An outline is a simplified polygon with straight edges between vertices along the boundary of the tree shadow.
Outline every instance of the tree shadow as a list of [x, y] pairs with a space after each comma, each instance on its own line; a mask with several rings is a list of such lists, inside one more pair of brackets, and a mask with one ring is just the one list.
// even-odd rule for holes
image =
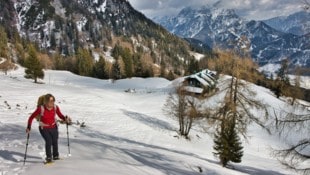
[[[189, 167], [184, 166], [184, 164], [189, 162], [179, 160], [177, 161], [169, 156], [163, 153], [156, 151], [157, 150], [152, 151], [144, 149], [123, 148], [120, 146], [115, 146], [118, 144], [111, 144], [113, 145], [103, 143], [99, 141], [92, 140], [88, 140], [74, 139], [73, 143], [74, 142], [82, 145], [91, 149], [96, 149], [101, 148], [99, 154], [89, 155], [89, 160], [100, 159], [104, 159], [110, 161], [118, 162], [118, 163], [126, 165], [133, 166], [137, 168], [149, 167], [168, 175], [178, 175], [182, 174], [191, 175], [199, 175], [198, 169], [194, 170]], [[112, 158], [104, 155], [107, 151], [112, 152], [120, 156], [115, 156]], [[204, 169], [205, 172], [214, 172], [211, 174], [218, 175], [212, 170], [208, 170]]]
[[175, 129], [167, 122], [150, 116], [143, 114], [126, 110], [122, 110], [125, 115], [144, 124], [152, 128], [156, 129], [165, 130], [174, 131]]
[[[86, 128], [82, 130], [77, 130], [83, 135], [93, 138], [101, 139], [102, 141], [106, 141], [113, 144], [113, 146], [101, 142], [93, 143], [85, 143], [86, 146], [92, 145], [96, 145], [104, 150], [108, 149], [121, 151], [135, 160], [141, 164], [161, 171], [166, 174], [197, 174], [199, 172], [191, 171], [183, 165], [181, 166], [175, 166], [187, 162], [185, 161], [178, 161], [171, 159], [166, 155], [172, 153], [191, 157], [205, 161], [216, 166], [220, 166], [219, 162], [203, 157], [193, 153], [186, 152], [148, 144], [116, 136], [110, 135], [97, 131], [91, 130], [90, 128]], [[238, 165], [232, 170], [244, 173], [258, 175], [283, 175], [282, 173], [275, 171], [256, 168], [254, 167]], [[140, 149], [135, 149], [123, 148], [120, 146], [114, 146], [117, 145], [125, 144], [124, 143], [138, 148]], [[210, 174], [214, 175], [219, 174], [213, 170], [207, 169], [209, 170], [203, 169], [204, 174]], [[132, 162], [121, 162], [128, 164], [133, 165]], [[143, 149], [144, 147], [154, 151]], [[162, 153], [167, 151], [167, 154]], [[80, 140], [77, 142], [81, 143]], [[112, 142], [116, 142], [115, 144]]]
[[276, 171], [270, 170], [268, 170], [260, 169], [248, 166], [239, 165], [235, 165], [235, 169], [233, 170], [238, 171], [244, 173], [250, 174], [253, 175], [283, 175], [285, 174]]

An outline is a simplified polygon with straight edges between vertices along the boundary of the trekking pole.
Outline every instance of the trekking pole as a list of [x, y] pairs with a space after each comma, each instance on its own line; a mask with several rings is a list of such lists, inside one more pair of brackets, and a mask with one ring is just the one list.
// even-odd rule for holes
[[68, 156], [71, 156], [70, 149], [69, 135], [68, 122], [66, 122], [67, 135], [68, 149]]
[[27, 137], [26, 146], [24, 157], [24, 160], [23, 165], [25, 165], [27, 153], [27, 151], [29, 140], [30, 135], [31, 134], [27, 133]]

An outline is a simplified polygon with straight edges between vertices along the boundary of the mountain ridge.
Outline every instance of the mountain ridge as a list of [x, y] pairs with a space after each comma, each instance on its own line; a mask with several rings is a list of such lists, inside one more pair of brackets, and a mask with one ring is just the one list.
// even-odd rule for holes
[[279, 63], [286, 58], [290, 59], [292, 65], [297, 65], [306, 67], [310, 67], [310, 45], [307, 41], [307, 36], [305, 35], [299, 36], [292, 34], [279, 31], [266, 24], [262, 21], [246, 20], [240, 17], [232, 9], [220, 9], [206, 6], [204, 7], [196, 8], [188, 7], [181, 10], [179, 14], [173, 17], [155, 18], [154, 20], [171, 32], [181, 37], [188, 38], [193, 38], [201, 41], [213, 48], [232, 49], [238, 50], [240, 47], [236, 47], [236, 42], [242, 38], [246, 38], [251, 45], [247, 48], [251, 53], [252, 58], [261, 65], [264, 65], [270, 63], [275, 64]]
[[310, 33], [310, 13], [305, 11], [300, 11], [287, 16], [283, 16], [271, 18], [272, 19], [263, 20], [266, 24], [280, 31], [285, 33], [289, 33], [300, 36]]

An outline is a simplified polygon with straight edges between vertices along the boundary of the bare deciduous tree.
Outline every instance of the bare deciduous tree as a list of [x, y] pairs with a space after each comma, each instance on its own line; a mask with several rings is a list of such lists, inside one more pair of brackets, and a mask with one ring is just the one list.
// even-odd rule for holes
[[193, 122], [201, 117], [201, 114], [199, 110], [199, 106], [197, 102], [195, 101], [199, 100], [191, 96], [186, 95], [186, 91], [184, 90], [182, 86], [177, 88], [176, 89], [176, 93], [174, 94], [169, 94], [168, 99], [167, 97], [166, 103], [163, 109], [166, 114], [178, 120], [179, 126], [179, 133], [180, 135], [185, 137], [185, 138], [189, 139], [189, 133], [193, 125]]
[[[8, 59], [6, 60], [1, 63], [0, 62], [0, 70], [4, 72], [5, 74], [6, 76], [8, 72], [9, 71], [15, 69], [16, 69], [16, 67], [14, 63], [12, 63], [10, 59]], [[1, 62], [1, 58], [0, 61]]]
[[298, 172], [305, 174], [310, 174], [310, 134], [309, 136], [310, 130], [310, 114], [296, 114], [292, 112], [288, 113], [282, 111], [279, 115], [275, 111], [276, 121], [276, 128], [280, 135], [284, 138], [294, 138], [293, 141], [286, 141], [290, 142], [288, 147], [283, 149], [273, 151], [276, 157], [277, 156], [280, 162], [284, 165], [291, 169], [295, 170]]

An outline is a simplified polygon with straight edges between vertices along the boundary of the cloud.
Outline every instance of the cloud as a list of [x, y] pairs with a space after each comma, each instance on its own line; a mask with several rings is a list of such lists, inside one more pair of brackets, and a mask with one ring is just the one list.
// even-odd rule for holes
[[217, 7], [235, 9], [238, 14], [242, 17], [249, 19], [256, 19], [254, 20], [266, 19], [277, 16], [285, 16], [298, 11], [302, 10], [302, 0], [240, 0], [189, 0], [149, 0], [151, 1], [143, 0], [129, 0], [133, 6], [135, 8], [143, 13], [150, 18], [158, 16], [165, 16], [176, 15], [182, 9], [186, 7], [191, 6], [197, 7], [205, 5], [212, 5], [216, 3]]
[[213, 3], [217, 1], [211, 0], [190, 0], [192, 1], [186, 0], [149, 0], [151, 1], [143, 0], [129, 0], [131, 4], [132, 4], [134, 8], [140, 11], [149, 17], [173, 15], [177, 14], [182, 9], [189, 6], [195, 6], [193, 7], [210, 4], [208, 3], [212, 1], [213, 1]]

